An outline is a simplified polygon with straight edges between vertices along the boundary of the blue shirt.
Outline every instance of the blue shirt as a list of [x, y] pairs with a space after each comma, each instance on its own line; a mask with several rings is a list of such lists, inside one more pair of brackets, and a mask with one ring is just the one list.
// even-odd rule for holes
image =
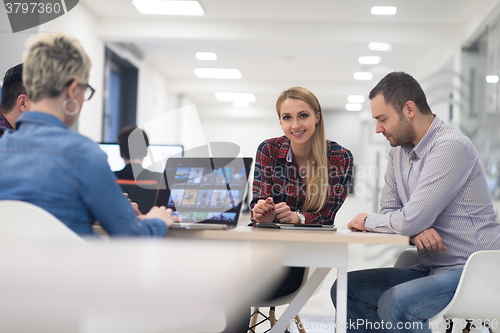
[[482, 250], [500, 250], [500, 225], [497, 220], [485, 177], [475, 148], [469, 139], [452, 126], [442, 121], [436, 116], [428, 131], [416, 146], [409, 144], [399, 147], [391, 148], [385, 179], [385, 185], [382, 192], [380, 213], [370, 214], [367, 218], [365, 225], [367, 231], [396, 233], [414, 237], [424, 230], [432, 227], [438, 232], [448, 249], [441, 253], [434, 251], [419, 251], [421, 265], [414, 268], [430, 270], [432, 274], [463, 267], [467, 259], [472, 253]]
[[97, 220], [110, 235], [137, 236], [164, 236], [168, 233], [165, 223], [159, 219], [138, 220], [128, 200], [123, 194], [108, 164], [106, 155], [95, 142], [71, 130], [61, 121], [52, 115], [36, 112], [24, 112], [16, 122], [16, 132], [6, 132], [0, 141], [0, 200], [19, 200], [32, 203], [48, 211], [78, 234], [83, 235], [93, 234], [92, 224]]

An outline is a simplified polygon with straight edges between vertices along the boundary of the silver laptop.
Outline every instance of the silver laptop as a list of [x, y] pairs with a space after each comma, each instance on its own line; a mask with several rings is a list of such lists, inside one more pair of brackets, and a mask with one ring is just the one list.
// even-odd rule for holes
[[163, 178], [164, 182], [161, 186], [156, 200], [156, 205], [165, 206], [174, 210], [174, 214], [179, 217], [180, 222], [174, 224], [173, 228], [188, 229], [227, 229], [236, 227], [248, 186], [248, 179], [252, 163], [252, 158], [188, 157], [175, 157], [167, 160]]

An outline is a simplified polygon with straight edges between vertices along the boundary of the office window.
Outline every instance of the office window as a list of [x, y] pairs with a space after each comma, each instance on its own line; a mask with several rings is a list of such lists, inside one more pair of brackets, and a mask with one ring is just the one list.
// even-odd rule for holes
[[478, 151], [483, 167], [494, 204], [500, 208], [500, 83], [498, 78], [500, 73], [500, 22], [489, 26], [473, 45], [462, 50], [462, 99], [460, 117], [460, 130], [471, 139]]
[[122, 58], [110, 49], [106, 47], [105, 74], [105, 91], [103, 121], [103, 142], [116, 142], [119, 130], [124, 126], [136, 124], [137, 106], [138, 74], [138, 69], [127, 60]]

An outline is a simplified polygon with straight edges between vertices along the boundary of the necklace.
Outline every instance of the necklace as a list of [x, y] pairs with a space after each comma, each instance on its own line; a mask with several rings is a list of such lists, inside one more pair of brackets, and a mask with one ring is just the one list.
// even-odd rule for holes
[[306, 170], [300, 170], [300, 176], [303, 180], [306, 176]]

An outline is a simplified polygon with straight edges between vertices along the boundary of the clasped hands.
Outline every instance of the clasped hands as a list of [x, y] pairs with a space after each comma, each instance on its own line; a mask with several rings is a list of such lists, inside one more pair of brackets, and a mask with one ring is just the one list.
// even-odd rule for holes
[[258, 222], [266, 223], [272, 223], [276, 219], [281, 223], [287, 223], [296, 224], [300, 222], [296, 212], [292, 211], [288, 205], [285, 202], [275, 203], [272, 197], [268, 197], [266, 200], [260, 199], [254, 206], [252, 210], [254, 219]]

